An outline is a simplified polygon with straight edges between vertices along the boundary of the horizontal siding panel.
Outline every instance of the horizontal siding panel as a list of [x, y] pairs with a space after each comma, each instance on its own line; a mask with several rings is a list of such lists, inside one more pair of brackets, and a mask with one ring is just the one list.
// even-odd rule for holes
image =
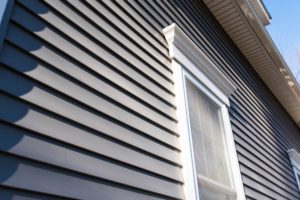
[[[6, 126], [0, 125], [2, 130], [6, 130], [6, 133], [0, 135], [0, 150], [3, 150], [15, 155], [32, 159], [66, 169], [72, 171], [107, 180], [137, 188], [144, 190], [161, 194], [177, 198], [181, 196], [179, 187], [181, 187], [179, 183], [174, 183], [146, 173], [129, 167], [125, 167], [120, 163], [112, 162], [103, 157], [93, 155], [71, 147], [37, 137], [24, 131], [22, 131]], [[18, 144], [7, 150], [7, 144], [13, 140]]]
[[[113, 138], [107, 138], [102, 133], [91, 130], [87, 130], [83, 127], [78, 127], [74, 124], [52, 115], [47, 116], [44, 112], [26, 105], [22, 103], [5, 96], [2, 93], [1, 98], [3, 105], [8, 106], [7, 109], [1, 109], [1, 120], [11, 123], [14, 123], [19, 126], [37, 132], [42, 135], [88, 150], [92, 152], [106, 156], [147, 170], [173, 178], [177, 176], [179, 172], [175, 169], [168, 170], [164, 172], [158, 168], [164, 169], [169, 165], [153, 158], [150, 156], [154, 155], [163, 160], [168, 161], [167, 155], [170, 159], [178, 155], [160, 145], [143, 138], [134, 135], [125, 129], [120, 128], [111, 124], [110, 129], [105, 130], [105, 123], [102, 123], [104, 131], [111, 136], [120, 132], [125, 135], [117, 137], [120, 141], [116, 140], [110, 141]], [[20, 111], [11, 112], [9, 116], [7, 112], [11, 105]], [[24, 113], [27, 116], [19, 119]], [[82, 140], [81, 138], [86, 138], [86, 140]], [[127, 144], [127, 148], [123, 146]], [[148, 164], [152, 162], [152, 166]], [[49, 126], [44, 126], [45, 123]]]
[[[102, 47], [95, 42], [97, 41], [93, 35], [93, 42], [67, 23], [63, 22], [62, 18], [58, 18], [50, 12], [46, 15], [42, 15], [45, 17], [49, 15], [56, 18], [54, 25], [59, 26], [56, 28], [61, 28], [59, 34], [45, 23], [35, 16], [25, 10], [24, 8], [16, 6], [13, 13], [12, 18], [14, 21], [29, 31], [53, 45], [62, 50], [70, 56], [87, 65], [96, 65], [99, 63], [98, 59], [103, 59], [127, 75], [141, 84], [151, 88], [150, 90], [155, 92], [160, 96], [171, 104], [175, 101], [172, 97], [172, 91], [168, 88], [173, 88], [172, 84], [165, 81], [153, 72], [149, 71], [145, 65], [141, 63], [131, 63], [128, 61], [134, 61], [137, 59], [131, 59], [129, 60], [125, 59], [118, 54], [115, 53], [118, 51], [112, 50], [106, 45]], [[96, 38], [103, 38], [103, 41], [108, 41], [108, 37], [99, 31], [91, 25], [88, 25], [89, 30], [93, 30], [98, 34]], [[107, 45], [126, 52], [126, 51], [119, 47], [115, 47], [114, 43], [109, 42]], [[83, 24], [89, 24], [78, 16], [76, 16], [81, 22]], [[38, 31], [34, 30], [37, 28], [41, 30]], [[131, 57], [127, 51], [129, 58]], [[116, 57], [113, 59], [114, 53]]]
[[[120, 103], [121, 108], [124, 107], [132, 113], [145, 118], [149, 122], [161, 127], [169, 131], [173, 132], [177, 132], [177, 124], [172, 120], [166, 118], [151, 110], [142, 104], [130, 98], [101, 80], [91, 77], [90, 81], [94, 84], [89, 87], [80, 87], [81, 82], [78, 82], [75, 80], [72, 81], [68, 78], [60, 76], [56, 73], [31, 58], [23, 54], [12, 47], [7, 45], [6, 48], [2, 54], [2, 62], [7, 65], [21, 73], [24, 72], [24, 63], [29, 66], [35, 66], [35, 68], [29, 72], [25, 72], [27, 75], [42, 83], [51, 87], [83, 103], [88, 106], [90, 106], [99, 111], [107, 114], [112, 116], [109, 112], [121, 114], [122, 112], [113, 110], [115, 109], [112, 108], [119, 109], [115, 106], [108, 106], [103, 102], [105, 98], [115, 104]], [[11, 59], [10, 54], [18, 56], [19, 60]], [[88, 79], [90, 78], [88, 74], [82, 74]], [[131, 117], [132, 121], [135, 117]], [[96, 88], [98, 92], [94, 90]], [[107, 96], [103, 96], [104, 93]]]
[[1, 153], [0, 160], [4, 164], [0, 166], [0, 173], [1, 177], [7, 177], [8, 174], [12, 176], [6, 178], [2, 181], [1, 185], [9, 187], [13, 187], [26, 190], [45, 193], [47, 194], [79, 199], [96, 199], [100, 196], [104, 199], [162, 199], [167, 197], [157, 195], [143, 191], [136, 190], [125, 186], [116, 184], [102, 180], [97, 180], [94, 178], [85, 176], [60, 169], [50, 166], [23, 159]]
[[[146, 24], [152, 27], [153, 28], [151, 32], [155, 37], [163, 43], [165, 44], [165, 46], [167, 49], [168, 50], [167, 42], [166, 42], [164, 37], [162, 33], [161, 32], [161, 23], [159, 20], [155, 20], [153, 17], [152, 13], [148, 10], [144, 10], [143, 4], [141, 2], [137, 1], [130, 1], [126, 0], [124, 1], [117, 1], [117, 3], [123, 6], [124, 5], [120, 3], [124, 2], [126, 6], [127, 5], [132, 9], [130, 13], [131, 14], [134, 12], [138, 13], [139, 16], [145, 20]], [[130, 10], [131, 9], [126, 10], [129, 12]]]
[[[140, 48], [148, 54], [152, 56], [151, 57], [156, 62], [161, 65], [169, 71], [172, 72], [171, 67], [171, 61], [168, 52], [162, 48], [158, 48], [150, 43], [147, 38], [145, 38], [142, 34], [148, 34], [142, 30], [144, 29], [140, 29], [132, 18], [129, 18], [129, 13], [122, 13], [127, 11], [123, 8], [116, 5], [117, 2], [109, 1], [98, 1], [97, 3], [93, 1], [88, 1], [87, 8], [89, 4], [92, 11], [93, 7], [95, 12], [95, 13], [99, 14], [99, 17], [103, 18], [111, 23], [107, 28], [110, 29], [111, 24], [114, 25], [114, 29], [118, 29]], [[79, 10], [88, 15], [87, 9], [82, 9], [82, 5], [76, 3], [78, 2], [68, 1], [73, 5]], [[91, 21], [94, 17], [90, 14]], [[104, 28], [102, 22], [100, 27]], [[154, 61], [149, 61], [150, 64]], [[110, 35], [114, 35], [113, 33]]]
[[[0, 86], [1, 90], [5, 91], [11, 95], [18, 96], [23, 93], [27, 93], [19, 97], [25, 100], [63, 116], [70, 119], [97, 129], [100, 125], [96, 122], [100, 120], [99, 115], [108, 114], [115, 120], [119, 122], [123, 122], [125, 124], [141, 133], [154, 138], [162, 142], [175, 148], [180, 148], [177, 139], [178, 137], [158, 127], [153, 125], [134, 115], [126, 111], [119, 108], [108, 101], [98, 101], [100, 109], [105, 109], [100, 111], [92, 107], [79, 104], [76, 99], [66, 100], [65, 96], [43, 86], [42, 85], [26, 79], [3, 68], [1, 70], [1, 81], [2, 85]], [[13, 83], [17, 83], [17, 85], [13, 85]]]
[[155, 13], [159, 12], [158, 18], [159, 16], [161, 21], [162, 18], [167, 24], [166, 23], [165, 27], [171, 24], [173, 20], [171, 14], [170, 16], [170, 12], [161, 12], [159, 11], [163, 11], [165, 10], [161, 7], [160, 3], [162, 2], [158, 1], [146, 1], [142, 2], [144, 6], [153, 11], [153, 13]]
[[233, 121], [232, 123], [235, 134], [236, 133], [239, 135], [243, 135], [243, 139], [253, 146], [254, 146], [258, 149], [259, 149], [263, 152], [264, 152], [268, 155], [267, 158], [276, 162], [280, 163], [281, 166], [282, 164], [284, 169], [285, 167], [289, 168], [291, 166], [285, 166], [285, 163], [289, 161], [287, 157], [288, 156], [284, 157], [282, 156], [282, 152], [279, 151], [281, 150], [276, 149], [272, 146], [267, 142], [265, 142], [263, 138], [256, 136], [253, 132], [249, 131], [249, 129], [242, 128], [242, 126]]
[[243, 155], [249, 159], [249, 160], [253, 160], [251, 162], [255, 163], [259, 166], [267, 166], [267, 169], [271, 169], [272, 170], [268, 173], [276, 172], [274, 174], [277, 176], [282, 178], [283, 180], [286, 179], [286, 182], [290, 184], [294, 184], [294, 177], [291, 175], [286, 174], [284, 170], [281, 169], [273, 163], [271, 161], [267, 160], [267, 157], [264, 157], [259, 151], [251, 149], [249, 151], [249, 148], [254, 148], [250, 146], [246, 143], [246, 142], [239, 138], [235, 137], [236, 143], [237, 152]]
[[[286, 148], [288, 147], [288, 143], [284, 140], [284, 136], [283, 136], [277, 132], [274, 132], [274, 130], [279, 130], [284, 132], [287, 131], [277, 124], [271, 123], [274, 120], [276, 120], [276, 116], [272, 115], [269, 114], [267, 110], [264, 110], [264, 107], [258, 104], [254, 104], [255, 100], [253, 101], [247, 101], [247, 97], [243, 95], [237, 95], [236, 102], [239, 102], [236, 104], [242, 104], [241, 111], [241, 115], [246, 116], [242, 118], [245, 118], [252, 119], [252, 122], [258, 124], [256, 125], [262, 128], [260, 129], [259, 130], [256, 126], [252, 126], [255, 130], [260, 132], [265, 133], [266, 134], [261, 134], [269, 141], [274, 141], [269, 143], [271, 143], [271, 144], [275, 142], [275, 144], [280, 144], [282, 145], [276, 148], [284, 147], [282, 148]], [[280, 151], [285, 153], [287, 152], [283, 149]], [[250, 110], [254, 114], [248, 114]], [[274, 145], [277, 146], [279, 145]]]
[[[62, 119], [55, 119], [47, 117], [43, 113], [32, 110], [32, 108], [20, 103], [16, 102], [12, 99], [1, 94], [1, 101], [3, 106], [13, 106], [20, 111], [8, 112], [9, 110], [3, 108], [1, 112], [1, 119], [11, 123], [15, 123], [25, 128], [33, 129], [35, 131], [40, 132], [45, 135], [73, 144], [92, 151], [98, 153], [129, 163], [136, 166], [144, 168], [157, 173], [161, 173], [170, 178], [174, 178], [179, 175], [180, 178], [180, 173], [178, 168], [164, 162], [159, 161], [147, 156], [146, 157], [142, 154], [126, 148], [102, 138], [98, 138], [97, 136], [66, 124], [62, 123]], [[125, 129], [116, 125], [99, 121], [102, 126], [92, 131], [97, 133], [98, 132], [114, 136], [118, 139], [131, 145], [136, 148], [138, 148], [155, 155], [164, 160], [176, 164], [172, 158], [178, 156], [176, 153], [144, 138], [134, 135]], [[107, 149], [100, 150], [97, 146], [106, 146]], [[87, 138], [87, 142], [80, 141], [80, 138]], [[121, 132], [127, 135], [121, 136], [115, 135]], [[127, 155], [131, 155], [135, 158], [130, 160]], [[15, 118], [20, 118], [16, 123]], [[50, 127], [44, 126], [46, 123]], [[149, 162], [153, 165], [148, 166]], [[32, 124], [38, 122], [41, 124]], [[122, 150], [122, 154], [118, 152]], [[162, 171], [165, 167], [165, 172]], [[26, 111], [23, 114], [22, 111]]]
[[[246, 109], [246, 107], [243, 108], [241, 112], [238, 112], [233, 106], [232, 110], [232, 114], [236, 116], [235, 118], [235, 119], [239, 121], [241, 125], [239, 126], [245, 129], [245, 128], [251, 131], [254, 136], [256, 136], [261, 139], [259, 140], [266, 141], [265, 143], [270, 146], [273, 146], [273, 149], [277, 149], [280, 153], [286, 153], [285, 151], [281, 149], [281, 147], [285, 148], [287, 144], [281, 141], [282, 142], [278, 142], [277, 143], [276, 138], [281, 139], [281, 135], [276, 135], [272, 132], [276, 127], [270, 125], [267, 120], [264, 119], [262, 114], [262, 116], [259, 115], [262, 113], [256, 112], [253, 113], [257, 115], [257, 119], [256, 120], [253, 116], [249, 115], [249, 109]], [[258, 125], [256, 126], [253, 125], [247, 121], [250, 120], [254, 123]], [[238, 102], [236, 100], [234, 106], [238, 106], [237, 105]], [[239, 115], [235, 115], [235, 113], [238, 113], [238, 114]], [[283, 157], [286, 158], [286, 156]]]
[[[276, 135], [272, 135], [274, 134], [272, 132], [275, 127], [266, 126], [266, 125], [261, 122], [263, 121], [258, 118], [258, 119], [261, 124], [258, 123], [258, 126], [262, 127], [262, 129], [260, 129], [253, 125], [247, 121], [248, 119], [253, 120], [253, 117], [245, 114], [247, 111], [243, 110], [244, 113], [238, 114], [232, 112], [232, 116], [233, 115], [236, 122], [238, 122], [234, 124], [238, 124], [239, 128], [240, 128], [244, 131], [248, 131], [250, 134], [248, 135], [253, 135], [254, 138], [258, 138], [261, 142], [265, 142], [263, 146], [269, 147], [271, 151], [279, 152], [279, 154], [287, 153], [285, 151], [280, 148], [287, 146], [285, 145], [287, 144], [277, 142], [276, 139]], [[285, 154], [285, 156], [281, 156], [282, 161], [283, 160], [288, 161], [288, 159]], [[263, 124], [264, 126], [261, 125]]]
[[[253, 149], [254, 152], [259, 151], [269, 159], [267, 160], [271, 160], [273, 163], [273, 165], [275, 165], [284, 171], [286, 174], [291, 176], [292, 178], [293, 176], [293, 175], [292, 171], [289, 170], [290, 166], [286, 165], [286, 163], [282, 161], [287, 160], [288, 162], [287, 157], [281, 159], [281, 156], [273, 156], [272, 154], [268, 155], [267, 153], [269, 152], [265, 152], [263, 147], [258, 145], [257, 143], [252, 147], [255, 147], [255, 149]], [[252, 142], [250, 143], [248, 138], [245, 137], [245, 139], [247, 142], [247, 144], [252, 145], [250, 144], [254, 142]], [[274, 152], [278, 152], [280, 153], [280, 150], [279, 152], [278, 149]], [[254, 134], [256, 133], [252, 131], [250, 133]], [[266, 145], [268, 143], [264, 143], [266, 147]], [[252, 150], [252, 148], [248, 149], [251, 150]], [[240, 133], [242, 133], [241, 131]], [[258, 156], [257, 154], [256, 156]]]
[[[162, 30], [161, 27], [166, 27], [169, 25], [170, 25], [166, 18], [166, 16], [164, 13], [160, 13], [157, 15], [154, 8], [150, 5], [150, 7], [147, 1], [142, 2], [136, 1], [130, 1], [128, 0], [127, 2], [134, 6], [136, 8], [145, 16], [156, 24], [157, 24], [157, 32], [159, 32]], [[161, 34], [161, 37], [164, 38], [163, 34]]]
[[[256, 199], [265, 200], [276, 200], [272, 197], [267, 196], [263, 193], [259, 192], [250, 186], [246, 186], [248, 187], [245, 187], [245, 191], [246, 197], [247, 200], [258, 200]], [[253, 187], [255, 187], [254, 185]]]
[[[130, 164], [145, 168], [145, 169], [155, 173], [160, 174], [171, 179], [180, 181], [181, 179], [180, 169], [167, 163], [159, 161], [147, 156], [142, 155], [133, 151], [128, 150], [124, 149], [123, 154], [117, 155], [117, 151], [122, 149], [122, 147], [115, 145], [110, 145], [111, 148], [117, 148], [109, 154], [108, 150], [101, 150], [93, 148], [91, 144], [90, 145], [83, 143], [85, 148], [89, 147], [94, 151], [101, 153], [108, 154], [108, 156], [112, 157], [116, 159], [121, 159], [122, 161], [129, 162]], [[54, 122], [50, 120], [46, 121], [43, 116], [39, 113], [29, 109], [21, 104], [22, 103], [14, 102], [11, 98], [4, 96], [2, 93], [1, 98], [1, 102], [6, 106], [13, 106], [16, 108], [20, 109], [19, 113], [11, 112], [11, 116], [5, 113], [8, 109], [4, 109], [1, 113], [1, 120], [9, 122], [14, 122], [15, 119], [18, 118], [18, 114], [20, 115], [25, 114], [21, 112], [23, 111], [28, 112], [25, 117], [16, 122], [15, 123], [26, 128], [27, 127], [33, 127], [37, 126], [36, 129], [47, 133], [47, 128], [44, 128], [43, 125], [46, 122], [52, 122], [53, 125], [55, 125], [55, 120]], [[39, 125], [30, 125], [33, 123], [37, 122], [38, 119], [43, 124]], [[130, 155], [134, 155], [135, 160], [130, 160]], [[54, 131], [59, 130], [60, 127], [53, 127]], [[108, 142], [102, 141], [106, 146], [110, 144]], [[101, 141], [96, 141], [95, 144], [101, 144]], [[111, 126], [111, 129], [114, 129], [114, 126]], [[79, 138], [77, 137], [72, 139], [74, 140]], [[86, 138], [94, 138], [90, 137], [86, 136]], [[55, 133], [60, 135], [60, 132]], [[152, 165], [148, 166], [150, 162]], [[73, 138], [70, 135], [69, 138]], [[124, 158], [124, 153], [126, 156]], [[125, 154], [126, 152], [129, 154]], [[37, 118], [40, 117], [41, 119]]]
[[[164, 199], [181, 198], [182, 187], [177, 182], [182, 182], [180, 155], [177, 133], [173, 81], [167, 44], [160, 30], [175, 22], [234, 84], [238, 88], [230, 98], [230, 116], [247, 199], [300, 199], [295, 180], [286, 151], [287, 149], [294, 148], [300, 151], [300, 138], [299, 129], [278, 102], [209, 11], [202, 1], [189, 0], [188, 2], [149, 0], [141, 2], [128, 0], [122, 1], [25, 1], [19, 0], [16, 4], [3, 50], [0, 55], [1, 71], [0, 87], [6, 90], [1, 95], [3, 105], [8, 107], [0, 110], [2, 124], [13, 129], [12, 135], [21, 130], [24, 136], [20, 143], [9, 149], [2, 149], [16, 155], [1, 154], [1, 158], [7, 159], [7, 163], [19, 163], [17, 170], [1, 185], [10, 193], [22, 191], [29, 195], [40, 195], [47, 197], [91, 198], [95, 195], [108, 199]], [[244, 24], [239, 23], [235, 8], [229, 1], [208, 1], [210, 6], [219, 12], [217, 17], [227, 24], [225, 28], [237, 41], [249, 35]], [[86, 163], [73, 162], [66, 165], [45, 160], [49, 155], [38, 156], [38, 152], [26, 151], [29, 141], [37, 145], [46, 142], [46, 146], [66, 152], [72, 147], [76, 150], [74, 158], [87, 159]], [[145, 178], [143, 183], [135, 180], [125, 183], [126, 175], [102, 174], [93, 168], [84, 167], [90, 163], [101, 163], [119, 167], [120, 171], [139, 174]], [[260, 55], [253, 52], [247, 56], [264, 66], [266, 61], [260, 59]], [[250, 40], [242, 46], [248, 52], [256, 46]], [[54, 183], [63, 179], [66, 183], [63, 193]], [[148, 185], [159, 180], [164, 182], [168, 191], [157, 185]], [[26, 185], [22, 180], [32, 174], [35, 180]], [[22, 67], [22, 63], [26, 64], [33, 63], [34, 67], [29, 69]], [[107, 102], [107, 107], [114, 108], [114, 112], [102, 106]], [[17, 90], [28, 85], [28, 91]], [[268, 71], [261, 71], [272, 78]], [[62, 159], [63, 155], [58, 155], [56, 159]], [[19, 60], [8, 59], [18, 56]], [[11, 106], [17, 109], [7, 111]], [[106, 160], [96, 159], [104, 156]], [[35, 160], [26, 159], [35, 156]], [[8, 171], [9, 167], [1, 169]], [[90, 152], [88, 156], [83, 152]]]
[[270, 190], [274, 197], [278, 195], [282, 197], [278, 197], [278, 199], [297, 199], [298, 197], [298, 192], [294, 192], [294, 194], [286, 191], [279, 187], [275, 184], [271, 182], [263, 176], [263, 175], [256, 172], [254, 172], [250, 169], [249, 168], [242, 165], [240, 165], [240, 167], [241, 173], [248, 174], [246, 175], [251, 177], [251, 179], [252, 179], [260, 184], [264, 185], [265, 186]]
[[270, 189], [269, 188], [268, 186], [261, 184], [252, 179], [252, 177], [244, 176], [243, 179], [244, 184], [248, 186], [253, 187], [259, 192], [268, 197], [265, 199], [271, 198], [269, 199], [280, 200], [287, 200], [290, 198], [282, 196], [279, 194]]
[[[142, 44], [145, 42], [141, 39], [140, 43], [137, 35], [131, 35], [135, 33], [126, 26], [122, 24], [116, 16], [99, 2], [91, 1], [84, 5], [83, 3], [71, 1], [69, 2], [69, 6], [65, 6], [64, 4], [54, 3], [53, 5], [53, 1], [48, 1], [52, 6], [63, 14], [65, 13], [68, 15], [65, 16], [69, 17], [72, 16], [70, 12], [68, 14], [66, 11], [69, 7], [77, 13], [81, 13], [83, 18], [84, 16], [91, 20], [90, 22], [100, 27], [110, 35], [109, 37], [125, 45], [129, 52], [132, 51], [133, 54], [137, 54], [147, 65], [151, 65], [157, 72], [171, 82], [174, 82], [169, 78], [172, 74], [170, 67], [170, 61], [163, 56], [162, 58], [160, 54], [152, 55], [149, 53], [141, 54], [146, 51], [147, 44]], [[85, 27], [82, 27], [88, 31], [91, 30]], [[162, 62], [156, 58], [164, 59]], [[119, 26], [113, 26], [115, 22]], [[154, 52], [152, 53], [157, 53], [156, 49]], [[77, 20], [73, 22], [79, 21], [76, 16]], [[78, 23], [79, 26], [83, 24]], [[125, 58], [129, 59], [126, 55]], [[172, 87], [169, 88], [173, 91]], [[97, 24], [102, 24], [100, 26]], [[151, 55], [151, 57], [148, 56]]]
[[[119, 18], [127, 22], [127, 25], [132, 27], [133, 30], [141, 34], [140, 38], [141, 37], [146, 37], [147, 35], [149, 36], [145, 39], [149, 41], [149, 45], [153, 45], [156, 50], [156, 47], [158, 51], [162, 52], [162, 54], [169, 58], [168, 46], [164, 38], [159, 34], [157, 34], [157, 31], [154, 24], [153, 24], [139, 12], [136, 8], [131, 6], [129, 2], [123, 1], [106, 1], [102, 3], [104, 3], [112, 9], [117, 13]], [[116, 6], [118, 8], [118, 12], [116, 8]], [[153, 38], [154, 40], [150, 39]]]
[[[120, 29], [115, 31], [119, 27], [114, 27], [106, 21], [110, 20], [108, 19], [105, 20], [105, 16], [98, 16], [106, 13], [99, 3], [95, 4], [98, 5], [95, 9], [103, 12], [95, 13], [83, 5], [78, 2], [72, 2], [73, 9], [59, 2], [48, 1], [48, 3], [55, 7], [55, 9], [72, 21], [84, 30], [92, 35], [96, 38], [101, 38], [101, 42], [113, 51], [120, 55], [137, 67], [151, 78], [157, 77], [155, 80], [168, 89], [168, 90], [173, 91], [171, 75], [172, 75], [171, 70], [164, 63], [160, 63], [159, 67], [153, 60], [153, 55], [151, 59], [147, 54], [142, 54], [141, 55], [142, 51], [137, 49], [136, 44], [135, 46], [129, 41], [127, 37], [124, 37], [124, 32], [122, 33]], [[49, 10], [48, 14], [40, 17], [50, 18], [46, 15], [51, 15], [53, 10]], [[54, 21], [50, 21], [51, 25], [56, 25], [56, 20]], [[63, 31], [64, 30], [61, 26], [59, 29]], [[53, 14], [57, 15], [59, 13], [53, 13]], [[61, 19], [63, 17], [58, 15]], [[161, 77], [157, 76], [156, 74], [160, 75]], [[83, 14], [87, 16], [85, 18]], [[101, 23], [101, 26], [97, 25]], [[162, 76], [165, 79], [161, 79]], [[37, 4], [33, 5], [36, 6]], [[163, 80], [166, 79], [167, 81]]]
[[278, 177], [276, 173], [270, 173], [270, 168], [262, 168], [257, 166], [257, 163], [251, 162], [245, 157], [241, 154], [240, 153], [239, 158], [240, 162], [243, 166], [248, 168], [254, 171], [255, 172], [250, 172], [259, 175], [260, 178], [263, 178], [270, 181], [271, 183], [268, 185], [273, 185], [273, 184], [279, 187], [283, 190], [296, 196], [294, 198], [298, 197], [298, 189], [295, 187], [291, 187], [291, 184], [295, 184], [295, 182], [285, 182], [285, 180], [281, 178]]
[[[140, 87], [108, 67], [101, 63], [94, 67], [83, 67], [76, 65], [76, 63], [64, 57], [58, 52], [52, 52], [56, 50], [56, 49], [51, 48], [46, 45], [20, 29], [18, 29], [18, 33], [15, 37], [12, 32], [7, 38], [10, 42], [27, 52], [31, 50], [31, 45], [41, 46], [41, 49], [36, 50], [29, 53], [42, 60], [57, 69], [63, 71], [76, 79], [89, 85], [95, 89], [98, 89], [93, 85], [100, 81], [98, 75], [101, 71], [101, 79], [105, 80], [112, 83], [133, 96], [137, 99], [141, 101], [157, 111], [162, 112], [166, 116], [176, 121], [175, 110], [150, 94], [146, 92]], [[8, 57], [9, 60], [9, 55], [3, 55], [2, 58], [4, 59]], [[27, 41], [22, 40], [21, 38], [27, 38]], [[108, 81], [106, 77], [111, 77]], [[6, 53], [5, 49], [3, 54]], [[85, 77], [88, 76], [88, 79]]]
[[3, 199], [23, 200], [41, 200], [39, 199], [48, 200], [59, 200], [63, 197], [60, 197], [49, 195], [33, 192], [26, 191], [22, 190], [19, 190], [15, 188], [3, 187], [0, 186], [0, 198]]

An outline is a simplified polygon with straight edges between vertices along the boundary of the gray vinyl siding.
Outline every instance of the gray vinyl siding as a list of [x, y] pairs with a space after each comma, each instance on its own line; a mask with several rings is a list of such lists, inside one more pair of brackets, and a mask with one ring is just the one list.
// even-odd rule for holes
[[78, 199], [183, 199], [183, 179], [181, 171], [180, 147], [177, 127], [176, 108], [171, 63], [166, 42], [161, 32], [163, 28], [175, 22], [219, 68], [235, 85], [238, 89], [230, 98], [230, 115], [244, 187], [247, 199], [263, 199], [294, 200], [300, 197], [286, 151], [292, 147], [300, 152], [300, 133], [298, 128], [228, 37], [201, 1], [176, 1], [134, 0], [100, 1], [16, 0], [7, 29], [0, 56], [0, 164], [0, 199], [59, 199], [63, 198]]
[[12, 12], [0, 57], [1, 63], [0, 82], [1, 92], [0, 96], [1, 108], [0, 114], [1, 122], [0, 156], [1, 198], [12, 196], [19, 198], [27, 195], [29, 199], [42, 198], [115, 199], [183, 199], [181, 166], [174, 92], [170, 61], [166, 47], [162, 48], [155, 45], [165, 46], [164, 40], [153, 38], [148, 40], [149, 36], [140, 34], [126, 26], [116, 27], [101, 14], [112, 15], [109, 11], [99, 12], [105, 9], [101, 3], [73, 1], [72, 5], [66, 2], [52, 1], [16, 1]]

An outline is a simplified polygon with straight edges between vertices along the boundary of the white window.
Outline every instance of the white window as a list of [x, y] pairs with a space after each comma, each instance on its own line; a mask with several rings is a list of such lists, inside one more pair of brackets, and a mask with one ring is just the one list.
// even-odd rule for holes
[[292, 149], [288, 150], [288, 152], [292, 166], [295, 176], [299, 191], [300, 191], [300, 155], [296, 150]]
[[173, 24], [163, 30], [169, 46], [169, 52], [172, 59], [176, 92], [177, 113], [178, 117], [181, 142], [183, 166], [185, 195], [187, 200], [244, 200], [245, 198], [234, 142], [227, 109], [229, 102], [228, 96], [234, 92], [235, 87], [218, 69], [207, 57], [186, 35], [177, 25]]

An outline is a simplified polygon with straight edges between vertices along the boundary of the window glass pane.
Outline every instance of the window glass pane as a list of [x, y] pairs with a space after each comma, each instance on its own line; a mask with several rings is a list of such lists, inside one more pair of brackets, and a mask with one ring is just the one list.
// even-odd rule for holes
[[[190, 123], [191, 128], [194, 152], [196, 169], [197, 173], [202, 175], [219, 183], [227, 186], [231, 187], [229, 176], [229, 172], [228, 167], [226, 160], [227, 159], [226, 154], [224, 136], [224, 132], [222, 127], [221, 114], [220, 108], [214, 103], [206, 96], [195, 86], [190, 82], [190, 81], [186, 81]], [[207, 195], [207, 199], [229, 199], [226, 197], [220, 198], [213, 195], [221, 195], [211, 193], [212, 197], [209, 196], [207, 191], [203, 190], [203, 195]]]

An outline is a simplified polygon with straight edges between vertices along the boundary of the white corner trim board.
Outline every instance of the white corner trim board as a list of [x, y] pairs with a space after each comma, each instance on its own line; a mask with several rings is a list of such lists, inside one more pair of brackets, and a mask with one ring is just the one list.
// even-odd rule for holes
[[235, 87], [222, 73], [215, 65], [175, 23], [162, 30], [168, 43], [169, 47], [169, 53], [172, 60], [172, 65], [174, 76], [178, 124], [180, 135], [180, 143], [182, 150], [181, 154], [182, 158], [183, 167], [184, 185], [185, 199], [190, 200], [200, 200], [196, 169], [195, 167], [192, 137], [191, 132], [186, 89], [185, 81], [188, 80], [194, 84], [199, 90], [205, 94], [218, 105], [220, 106], [228, 153], [228, 160], [231, 166], [233, 183], [233, 186], [236, 192], [236, 200], [245, 200], [245, 195], [234, 142], [228, 111], [229, 103], [229, 96], [235, 91]]
[[[227, 96], [228, 96], [234, 92], [236, 88], [222, 73], [215, 65], [196, 45], [175, 23], [174, 23], [169, 26], [163, 29], [163, 32], [169, 46], [169, 54], [171, 58], [176, 60], [182, 62], [182, 54], [185, 57], [196, 66], [201, 68], [201, 72], [209, 79]], [[184, 65], [189, 71], [189, 65]]]

